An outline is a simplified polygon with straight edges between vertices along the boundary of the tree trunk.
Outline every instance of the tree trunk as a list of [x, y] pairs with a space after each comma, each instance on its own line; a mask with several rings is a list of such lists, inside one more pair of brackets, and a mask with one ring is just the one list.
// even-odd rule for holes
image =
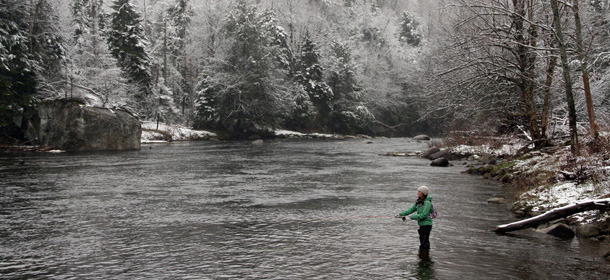
[[164, 18], [164, 38], [163, 57], [163, 64], [164, 64], [163, 68], [164, 85], [167, 86], [168, 84], [168, 47], [167, 28], [167, 19]]
[[578, 151], [579, 149], [576, 119], [576, 113], [572, 89], [572, 82], [570, 72], [570, 68], [568, 62], [566, 48], [562, 32], [560, 15], [559, 13], [558, 0], [551, 0], [551, 4], [553, 12], [554, 24], [557, 40], [559, 45], [561, 61], [563, 69], [564, 82], [565, 86], [569, 113], [569, 122], [571, 141], [571, 153], [574, 155], [578, 155]]
[[557, 56], [551, 54], [548, 65], [546, 73], [546, 78], [543, 89], [544, 97], [542, 117], [541, 126], [541, 137], [545, 139], [547, 138], [546, 132], [548, 127], [548, 120], [549, 118], [550, 106], [551, 88], [553, 80], [554, 72], [557, 62]]
[[520, 75], [518, 85], [520, 89], [525, 108], [525, 112], [528, 122], [528, 129], [536, 146], [539, 147], [540, 141], [540, 131], [538, 127], [536, 109], [534, 100], [535, 78], [535, 69], [536, 53], [529, 48], [536, 48], [536, 43], [537, 31], [535, 26], [533, 25], [526, 29], [526, 18], [532, 18], [533, 11], [529, 6], [530, 2], [525, 0], [513, 0], [514, 10], [513, 19], [513, 23], [515, 27], [515, 41], [518, 43], [516, 49]]
[[[541, 215], [517, 222], [498, 226], [492, 230], [498, 233], [502, 233], [519, 230], [532, 227], [536, 227], [550, 221], [562, 218], [581, 212], [593, 210], [605, 210], [610, 208], [610, 199], [600, 199], [598, 200], [593, 200], [581, 202], [571, 205], [554, 209]], [[551, 0], [556, 1], [558, 0]]]
[[585, 53], [582, 35], [582, 28], [579, 11], [579, 0], [574, 0], [572, 7], [574, 15], [576, 31], [576, 35], [577, 51], [579, 58], [581, 62], [581, 67], [584, 90], [590, 127], [591, 136], [596, 139], [599, 135], [599, 129], [595, 119], [592, 97], [589, 80], [588, 66]]

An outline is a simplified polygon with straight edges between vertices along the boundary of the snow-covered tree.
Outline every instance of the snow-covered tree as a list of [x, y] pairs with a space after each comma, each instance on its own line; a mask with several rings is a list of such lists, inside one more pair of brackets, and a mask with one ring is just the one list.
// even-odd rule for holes
[[106, 15], [103, 11], [103, 0], [73, 0], [70, 4], [70, 9], [72, 16], [72, 21], [74, 24], [74, 37], [77, 42], [79, 42], [80, 37], [85, 34], [90, 34], [98, 32], [100, 30], [104, 30], [106, 23]]
[[11, 124], [16, 116], [22, 108], [29, 106], [32, 98], [36, 92], [36, 88], [37, 82], [35, 73], [37, 64], [33, 59], [29, 51], [29, 42], [28, 7], [24, 1], [20, 0], [0, 0], [0, 127]]
[[74, 38], [75, 43], [68, 48], [69, 58], [68, 72], [69, 76], [69, 89], [70, 95], [82, 97], [86, 102], [99, 106], [117, 106], [124, 105], [122, 99], [124, 94], [127, 90], [126, 80], [122, 77], [122, 71], [117, 65], [116, 59], [111, 55], [105, 38], [104, 21], [105, 15], [102, 8], [103, 0], [74, 0], [71, 4], [72, 21], [75, 25]]
[[117, 60], [118, 64], [127, 74], [129, 82], [140, 87], [140, 91], [136, 98], [141, 100], [146, 96], [151, 94], [152, 77], [149, 68], [149, 57], [146, 51], [145, 46], [146, 42], [143, 36], [144, 32], [141, 23], [140, 15], [136, 12], [135, 8], [130, 2], [130, 0], [115, 0], [112, 5], [111, 21], [108, 32], [108, 43], [112, 54]]
[[356, 70], [356, 66], [352, 61], [352, 57], [349, 47], [341, 43], [334, 42], [331, 47], [331, 64], [327, 72], [327, 84], [331, 87], [333, 95], [331, 121], [334, 131], [349, 134], [359, 132], [363, 133], [368, 127], [373, 117], [365, 104], [363, 104], [361, 96], [361, 88], [358, 83], [358, 79]]
[[29, 48], [30, 53], [39, 64], [38, 73], [39, 86], [37, 94], [43, 96], [51, 96], [58, 95], [59, 91], [53, 84], [63, 80], [62, 71], [62, 66], [65, 49], [63, 36], [61, 36], [59, 19], [56, 11], [49, 1], [43, 0], [32, 1], [33, 6], [30, 7], [29, 26], [30, 33]]
[[[193, 15], [193, 11], [189, 4], [190, 0], [176, 0], [175, 5], [170, 7], [167, 12], [170, 22], [171, 28], [168, 34], [169, 37], [168, 42], [172, 60], [178, 65], [185, 65], [186, 49], [190, 35], [190, 30], [191, 18]], [[180, 66], [176, 68], [181, 68]]]
[[[320, 128], [328, 128], [329, 124], [329, 119], [332, 108], [333, 93], [331, 89], [324, 80], [324, 69], [320, 63], [320, 56], [318, 48], [314, 41], [310, 37], [307, 32], [300, 50], [301, 52], [298, 58], [298, 62], [299, 68], [296, 77], [298, 82], [306, 95], [297, 95], [296, 101], [297, 103], [297, 116], [306, 116], [311, 113], [315, 114], [309, 125], [314, 125]], [[311, 119], [308, 115], [307, 119]]]
[[399, 37], [400, 41], [405, 42], [410, 45], [416, 47], [421, 44], [422, 36], [421, 32], [419, 29], [419, 24], [411, 13], [405, 11], [402, 14], [402, 19]]
[[[224, 54], [218, 54], [217, 60], [211, 60], [204, 70], [206, 89], [200, 91], [205, 96], [199, 96], [199, 100], [214, 100], [216, 104], [215, 109], [219, 117], [220, 126], [231, 133], [236, 137], [246, 137], [258, 130], [257, 127], [273, 126], [278, 123], [278, 114], [282, 113], [281, 104], [285, 99], [281, 87], [287, 72], [284, 66], [288, 59], [284, 56], [286, 52], [281, 49], [285, 45], [286, 35], [278, 25], [272, 12], [268, 11], [259, 14], [256, 7], [245, 0], [238, 0], [230, 11], [225, 28], [226, 43], [228, 48]], [[200, 114], [206, 115], [205, 108], [200, 106]]]

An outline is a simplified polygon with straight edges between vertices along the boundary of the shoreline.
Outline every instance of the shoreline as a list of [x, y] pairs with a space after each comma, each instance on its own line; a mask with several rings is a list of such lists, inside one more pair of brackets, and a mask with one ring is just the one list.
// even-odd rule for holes
[[[520, 220], [539, 216], [554, 209], [571, 205], [584, 201], [606, 198], [610, 197], [610, 180], [606, 179], [605, 172], [610, 171], [610, 167], [605, 165], [606, 161], [596, 159], [605, 157], [605, 153], [588, 153], [575, 158], [571, 156], [569, 147], [556, 146], [555, 148], [538, 151], [521, 152], [527, 143], [513, 139], [509, 143], [493, 147], [486, 145], [473, 146], [459, 145], [451, 147], [445, 147], [455, 159], [466, 159], [473, 161], [466, 166], [465, 173], [501, 182], [507, 188], [511, 188], [510, 193], [516, 193], [510, 211], [514, 217]], [[574, 214], [566, 217], [549, 222], [537, 227], [537, 231], [560, 224], [564, 225], [576, 235], [582, 238], [588, 238], [604, 242], [610, 242], [610, 210], [603, 213], [598, 210], [593, 210]], [[488, 203], [506, 203], [499, 199]], [[588, 174], [586, 178], [583, 174]]]

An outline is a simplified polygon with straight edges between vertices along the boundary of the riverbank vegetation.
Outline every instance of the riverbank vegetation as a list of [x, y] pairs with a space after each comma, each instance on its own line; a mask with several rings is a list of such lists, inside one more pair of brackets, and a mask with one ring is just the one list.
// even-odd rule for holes
[[42, 99], [77, 98], [91, 106], [130, 108], [144, 121], [156, 121], [224, 132], [234, 138], [247, 139], [265, 129], [285, 129], [306, 132], [406, 136], [422, 133], [440, 135], [461, 125], [468, 130], [490, 127], [501, 133], [516, 133], [529, 137], [536, 148], [543, 148], [558, 129], [568, 131], [571, 142], [578, 144], [578, 132], [584, 128], [594, 137], [610, 118], [608, 104], [609, 73], [608, 20], [610, 11], [608, 1], [588, 1], [546, 2], [523, 0], [366, 1], [328, 0], [253, 1], [237, 0], [215, 1], [165, 0], [3, 0], [0, 4], [0, 30], [2, 34], [0, 52], [2, 101], [0, 111], [3, 140], [14, 136], [15, 127], [22, 128], [30, 108]]

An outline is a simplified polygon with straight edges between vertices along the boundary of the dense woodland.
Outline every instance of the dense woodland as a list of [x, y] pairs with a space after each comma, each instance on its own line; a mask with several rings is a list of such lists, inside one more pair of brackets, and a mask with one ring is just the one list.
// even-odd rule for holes
[[93, 106], [128, 108], [143, 120], [157, 120], [224, 132], [235, 138], [247, 138], [266, 129], [283, 128], [293, 130], [395, 136], [406, 136], [421, 132], [436, 134], [454, 130], [486, 129], [495, 133], [519, 133], [542, 147], [549, 138], [571, 135], [573, 144], [583, 132], [595, 137], [610, 119], [610, 6], [608, 1], [540, 0], [258, 0], [0, 0], [0, 127], [19, 126], [23, 116], [42, 99], [72, 98]]

